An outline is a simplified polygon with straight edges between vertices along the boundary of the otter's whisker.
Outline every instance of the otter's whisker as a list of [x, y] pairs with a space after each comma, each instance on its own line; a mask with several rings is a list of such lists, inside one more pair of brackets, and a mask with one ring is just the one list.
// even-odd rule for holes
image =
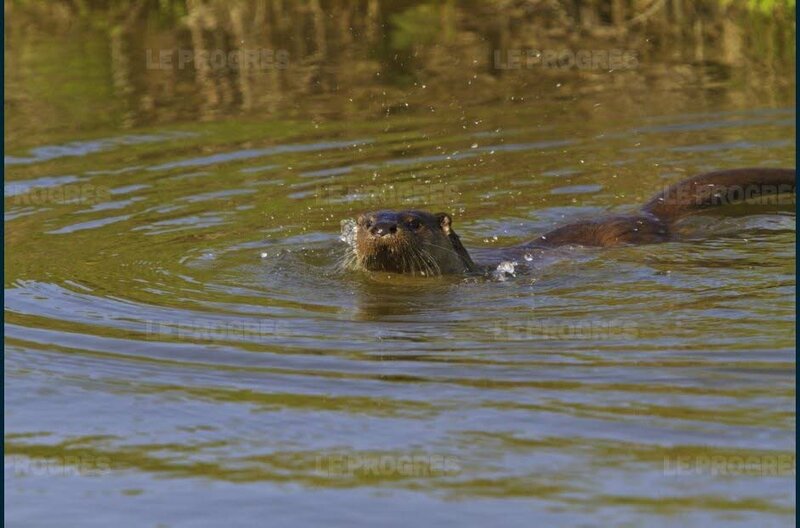
[[411, 255], [413, 260], [414, 266], [412, 273], [416, 276], [418, 268], [421, 274], [425, 274], [425, 271], [420, 258], [418, 248], [411, 246], [412, 250]]
[[428, 242], [428, 245], [444, 250], [453, 254], [461, 258], [461, 255], [457, 252], [451, 248], [432, 243], [433, 242]]
[[425, 250], [425, 256], [427, 257], [428, 261], [432, 267], [433, 267], [435, 272], [434, 274], [437, 275], [441, 275], [441, 270], [440, 266], [438, 262], [429, 251]]
[[423, 248], [419, 247], [421, 248], [416, 248], [417, 257], [422, 265], [424, 266], [426, 274], [431, 276], [435, 275], [439, 275], [441, 271], [438, 264], [429, 252]]

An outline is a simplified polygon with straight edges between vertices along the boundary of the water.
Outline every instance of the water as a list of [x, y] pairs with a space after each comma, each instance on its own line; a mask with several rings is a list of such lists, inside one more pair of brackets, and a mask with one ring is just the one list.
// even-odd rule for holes
[[[591, 79], [565, 71], [523, 86], [523, 98], [504, 85], [488, 100], [465, 82], [448, 88], [435, 79], [415, 87], [389, 83], [386, 104], [418, 96], [425, 104], [406, 111], [340, 110], [356, 86], [311, 96], [307, 108], [259, 106], [187, 118], [178, 95], [154, 109], [127, 109], [117, 96], [131, 93], [144, 100], [152, 88], [133, 81], [128, 92], [102, 76], [108, 37], [85, 33], [82, 69], [41, 58], [72, 54], [68, 31], [47, 39], [35, 33], [10, 39], [12, 106], [8, 110], [5, 168], [5, 445], [6, 523], [11, 526], [116, 525], [142, 526], [295, 525], [451, 524], [558, 525], [787, 525], [795, 514], [795, 217], [786, 210], [702, 218], [683, 226], [684, 240], [658, 245], [609, 249], [564, 248], [532, 254], [485, 277], [414, 278], [344, 271], [338, 266], [347, 248], [347, 221], [362, 211], [382, 207], [418, 207], [452, 213], [455, 229], [469, 249], [519, 243], [563, 223], [604, 213], [631, 211], [670, 182], [707, 170], [748, 166], [795, 166], [794, 72], [782, 72], [771, 85], [735, 75], [721, 79], [704, 64], [684, 67], [685, 79], [678, 87], [657, 73], [664, 63]], [[443, 75], [459, 76], [458, 65], [445, 65]]]

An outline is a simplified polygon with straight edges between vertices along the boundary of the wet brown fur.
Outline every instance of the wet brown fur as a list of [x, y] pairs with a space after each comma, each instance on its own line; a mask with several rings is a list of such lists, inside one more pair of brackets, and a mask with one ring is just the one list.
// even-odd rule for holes
[[[711, 208], [758, 198], [771, 198], [780, 194], [796, 192], [794, 169], [769, 169], [749, 168], [710, 172], [681, 181], [655, 196], [636, 215], [618, 215], [577, 222], [553, 230], [523, 245], [496, 250], [500, 261], [506, 259], [510, 255], [534, 248], [549, 248], [567, 245], [611, 247], [626, 244], [647, 244], [667, 241], [673, 237], [672, 226], [679, 219]], [[434, 214], [423, 211], [411, 210], [407, 211], [377, 211], [360, 215], [357, 221], [354, 264], [359, 269], [426, 275], [454, 274], [480, 271], [452, 229], [450, 216], [445, 213]]]

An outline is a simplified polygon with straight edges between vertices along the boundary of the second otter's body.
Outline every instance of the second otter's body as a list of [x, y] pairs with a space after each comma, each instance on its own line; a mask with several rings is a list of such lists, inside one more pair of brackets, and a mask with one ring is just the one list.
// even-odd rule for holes
[[433, 214], [423, 211], [378, 211], [360, 215], [357, 220], [353, 262], [360, 269], [424, 275], [433, 275], [478, 272], [497, 265], [500, 261], [519, 257], [530, 249], [575, 245], [608, 247], [625, 244], [646, 244], [668, 241], [672, 236], [671, 227], [679, 218], [717, 206], [736, 203], [755, 198], [771, 198], [786, 193], [795, 194], [795, 169], [762, 169], [754, 168], [711, 172], [679, 182], [654, 197], [635, 215], [618, 215], [574, 223], [553, 230], [525, 244], [497, 250], [494, 255], [497, 262], [475, 263], [452, 228], [452, 218], [446, 213]]

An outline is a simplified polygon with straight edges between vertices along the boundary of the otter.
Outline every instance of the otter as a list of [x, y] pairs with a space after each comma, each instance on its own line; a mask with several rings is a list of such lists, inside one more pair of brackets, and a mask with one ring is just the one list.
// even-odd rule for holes
[[796, 192], [796, 169], [758, 168], [746, 168], [710, 172], [686, 179], [667, 188], [644, 205], [637, 214], [609, 216], [577, 222], [557, 228], [521, 245], [488, 251], [489, 262], [475, 263], [453, 228], [451, 215], [444, 213], [431, 213], [419, 210], [384, 210], [360, 214], [356, 221], [354, 243], [350, 263], [356, 269], [428, 276], [485, 272], [505, 260], [519, 258], [535, 249], [545, 249], [568, 245], [610, 247], [628, 244], [648, 244], [668, 241], [674, 238], [673, 226], [682, 218], [722, 205], [739, 203], [758, 198], [769, 203], [778, 203], [780, 194]]

